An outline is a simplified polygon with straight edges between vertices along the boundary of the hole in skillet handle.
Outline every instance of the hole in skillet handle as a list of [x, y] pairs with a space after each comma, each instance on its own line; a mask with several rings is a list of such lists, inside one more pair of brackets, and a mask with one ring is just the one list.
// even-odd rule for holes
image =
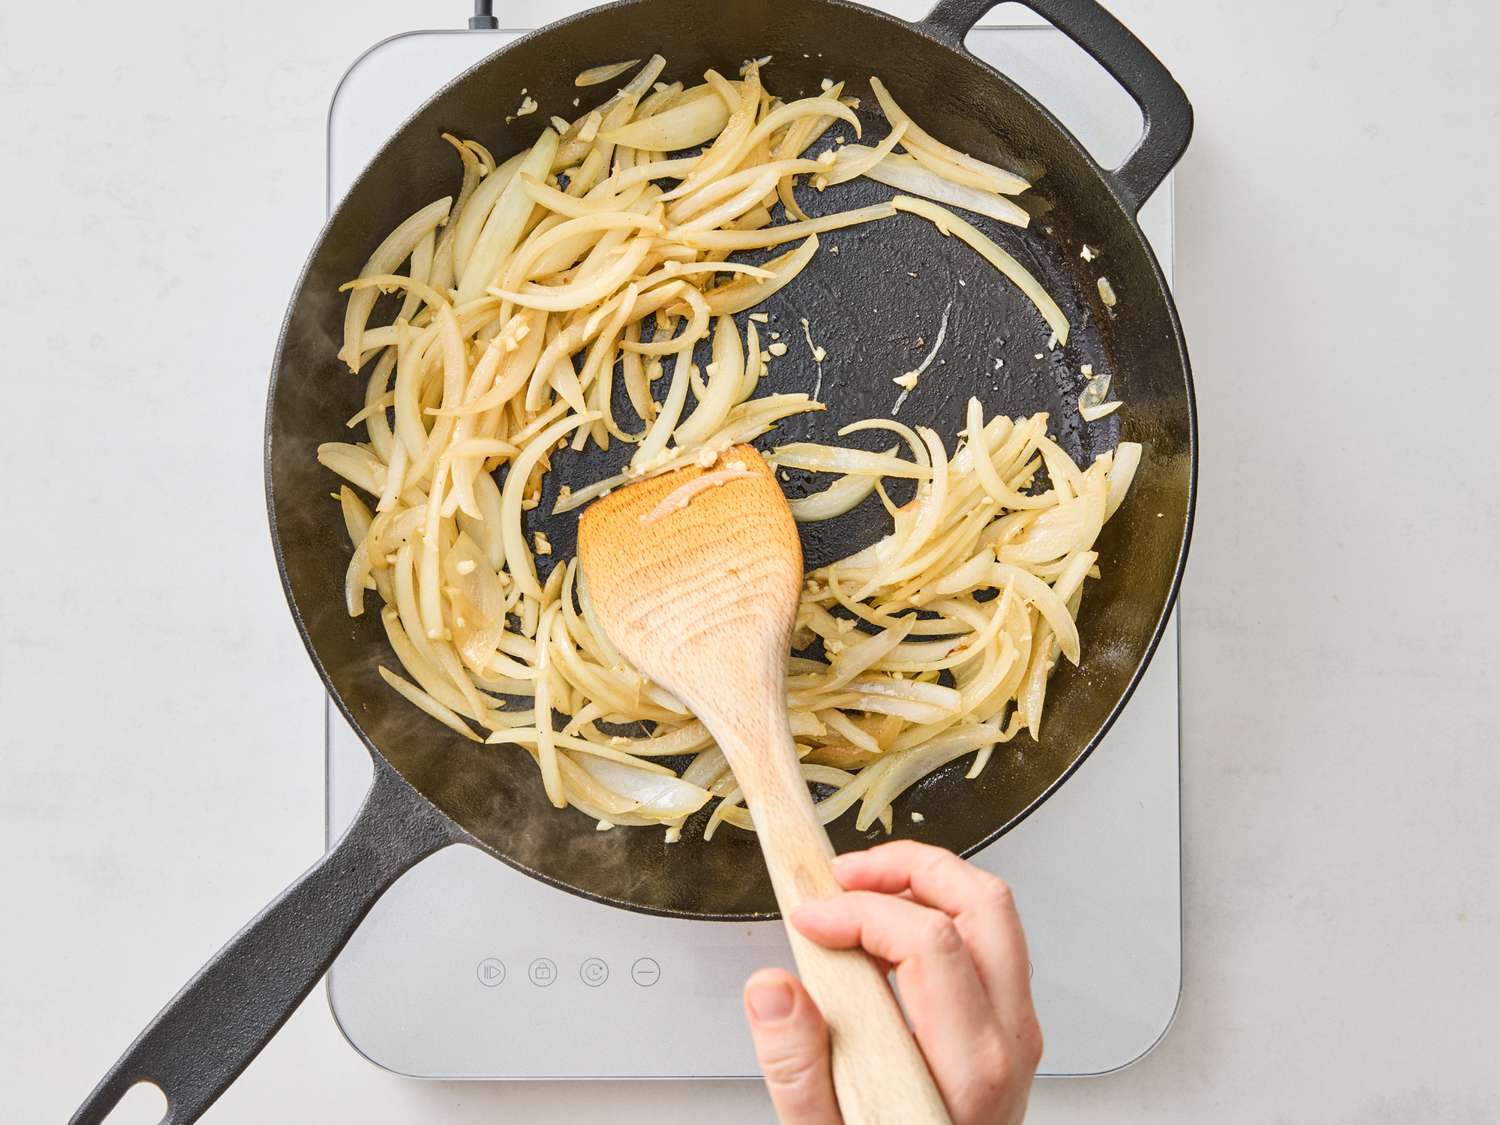
[[1021, 0], [1004, 0], [963, 37], [964, 49], [1009, 78], [1055, 115], [1103, 169], [1118, 168], [1137, 145], [1146, 127], [1144, 114], [1131, 96], [1087, 50], [1032, 12]]
[[141, 1079], [130, 1086], [105, 1117], [103, 1125], [159, 1125], [167, 1119], [169, 1107], [166, 1095], [159, 1086], [147, 1079]]
[[[1193, 131], [1193, 111], [1184, 91], [1157, 57], [1096, 0], [1015, 0], [1060, 30], [1104, 68], [1134, 100], [1144, 119], [1144, 130], [1138, 144], [1118, 167], [1106, 173], [1117, 195], [1132, 215], [1137, 214], [1184, 153]], [[927, 17], [915, 25], [934, 38], [963, 50], [965, 38], [982, 19], [999, 5], [997, 0], [939, 0]]]

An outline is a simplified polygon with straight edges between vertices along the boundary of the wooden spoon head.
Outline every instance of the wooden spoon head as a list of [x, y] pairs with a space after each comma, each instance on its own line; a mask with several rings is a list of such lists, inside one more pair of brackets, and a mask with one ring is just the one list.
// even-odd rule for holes
[[793, 516], [771, 471], [754, 448], [741, 445], [724, 452], [711, 467], [691, 466], [622, 488], [596, 501], [584, 512], [579, 525], [578, 554], [591, 601], [609, 639], [634, 666], [696, 711], [749, 677], [772, 676], [783, 693], [785, 663], [803, 579], [801, 546]]

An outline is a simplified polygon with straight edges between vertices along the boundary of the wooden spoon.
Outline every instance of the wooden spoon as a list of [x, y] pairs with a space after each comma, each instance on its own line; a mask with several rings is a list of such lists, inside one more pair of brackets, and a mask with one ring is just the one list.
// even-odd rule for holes
[[[803, 577], [801, 545], [790, 510], [769, 468], [752, 447], [738, 446], [724, 453], [711, 468], [692, 466], [623, 488], [595, 502], [581, 517], [577, 550], [594, 608], [610, 641], [638, 670], [672, 693], [705, 724], [730, 763], [754, 821], [780, 909], [785, 917], [799, 904], [840, 893], [831, 869], [832, 849], [801, 775], [787, 719], [786, 676], [789, 648]], [[816, 945], [786, 926], [799, 972], [830, 1028], [834, 1084], [846, 1125], [946, 1125], [949, 1117], [880, 966], [862, 951], [831, 951]]]

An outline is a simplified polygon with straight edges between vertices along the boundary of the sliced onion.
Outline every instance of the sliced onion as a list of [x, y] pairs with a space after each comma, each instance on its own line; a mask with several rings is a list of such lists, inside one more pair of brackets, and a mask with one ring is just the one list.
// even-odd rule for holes
[[766, 460], [775, 467], [878, 477], [892, 477], [905, 479], [930, 480], [933, 474], [931, 468], [898, 458], [892, 452], [878, 453], [857, 449], [804, 442], [776, 446]]
[[[957, 207], [1023, 228], [1029, 226], [1030, 216], [1028, 212], [1003, 195], [982, 190], [945, 179], [910, 156], [891, 153], [861, 173], [866, 177], [901, 191], [947, 205]], [[873, 149], [854, 153], [855, 158]], [[841, 157], [853, 146], [840, 150]]]
[[530, 151], [523, 149], [498, 166], [479, 182], [462, 214], [453, 225], [453, 264], [455, 272], [455, 281], [463, 276], [485, 224], [500, 197], [514, 180]]
[[825, 95], [817, 97], [802, 99], [780, 105], [762, 118], [740, 147], [741, 153], [750, 151], [756, 144], [767, 141], [781, 129], [798, 120], [815, 119], [840, 119], [851, 125], [857, 137], [862, 134], [862, 123], [852, 109], [836, 98]]
[[[376, 248], [361, 271], [360, 277], [391, 274], [432, 230], [447, 218], [453, 200], [451, 196], [438, 200], [419, 210], [394, 229]], [[343, 344], [338, 356], [356, 372], [362, 364], [364, 351], [362, 339], [366, 324], [378, 297], [375, 289], [358, 289], [350, 298], [346, 306], [344, 319]]]
[[373, 585], [372, 572], [368, 543], [361, 541], [355, 547], [346, 571], [345, 586], [345, 602], [347, 611], [351, 617], [361, 616], [364, 611], [364, 593], [367, 587]]
[[1017, 594], [1037, 609], [1056, 635], [1065, 656], [1076, 665], [1080, 661], [1079, 639], [1076, 625], [1063, 600], [1051, 587], [1024, 569], [1005, 563], [997, 563], [995, 570], [995, 584], [1013, 583]]
[[[403, 667], [429, 695], [456, 713], [472, 719], [480, 717], [471, 708], [470, 702], [446, 676], [437, 663], [436, 651], [419, 632], [408, 631], [402, 623], [401, 611], [388, 605], [381, 613], [382, 623], [391, 646]], [[397, 585], [398, 596], [409, 603], [410, 585], [409, 579], [403, 587], [399, 581]], [[397, 566], [398, 580], [404, 574], [409, 575], [409, 566]], [[411, 619], [416, 620], [414, 611]]]
[[918, 381], [935, 360], [946, 338], [953, 301], [950, 299], [945, 305], [940, 320], [939, 329], [929, 350], [917, 368], [913, 369], [895, 380], [903, 388], [896, 400], [890, 412], [894, 417], [910, 393], [916, 386]]
[[491, 289], [491, 293], [505, 301], [526, 308], [560, 311], [571, 311], [592, 305], [611, 294], [635, 274], [637, 268], [651, 250], [651, 239], [643, 237], [633, 239], [607, 267], [590, 275], [587, 279], [556, 286], [529, 285], [522, 291]]
[[911, 631], [916, 618], [903, 618], [900, 623], [873, 635], [856, 634], [860, 639], [844, 647], [832, 660], [829, 678], [820, 685], [823, 690], [832, 691], [843, 687], [877, 664], [900, 644]]
[[745, 358], [737, 327], [731, 317], [725, 315], [718, 318], [714, 334], [712, 371], [705, 394], [692, 414], [677, 427], [674, 437], [679, 445], [699, 444], [705, 441], [721, 428], [739, 393], [744, 376]]
[[451, 592], [449, 596], [454, 618], [452, 627], [454, 643], [466, 664], [473, 668], [483, 669], [488, 665], [505, 630], [505, 598], [499, 577], [480, 548], [468, 535], [460, 533], [443, 560], [444, 579]]
[[671, 204], [667, 211], [668, 220], [686, 230], [704, 230], [716, 228], [747, 210], [749, 205], [743, 203], [717, 218], [709, 218], [715, 205], [749, 189], [751, 199], [762, 198], [771, 191], [771, 186], [782, 178], [822, 170], [825, 166], [814, 160], [793, 159], [754, 165], [726, 176]]
[[1090, 406], [1080, 404], [1080, 416], [1084, 421], [1093, 422], [1102, 419], [1117, 410], [1123, 404], [1118, 400]]
[[812, 234], [802, 245], [766, 263], [764, 268], [771, 271], [774, 277], [761, 279], [741, 278], [709, 291], [706, 297], [709, 312], [714, 315], [730, 315], [762, 303], [797, 277], [806, 266], [818, 249], [819, 241], [816, 234]]
[[317, 450], [317, 458], [320, 464], [374, 496], [379, 496], [385, 484], [386, 467], [371, 451], [361, 446], [345, 443], [330, 442], [321, 444]]
[[691, 246], [708, 251], [730, 251], [766, 248], [833, 230], [893, 217], [897, 210], [890, 201], [869, 206], [831, 214], [802, 222], [779, 225], [762, 230], [672, 231], [672, 235]]
[[[677, 778], [668, 768], [657, 763], [640, 760], [622, 748], [556, 732], [549, 735], [556, 747], [654, 777]], [[493, 744], [537, 745], [549, 736], [540, 727], [510, 727], [496, 732], [486, 738], [486, 742]]]
[[655, 152], [672, 152], [696, 147], [717, 136], [728, 122], [730, 111], [717, 96], [707, 96], [682, 101], [667, 110], [620, 127], [602, 135], [603, 140], [615, 144]]
[[1081, 495], [1043, 510], [1014, 542], [1000, 548], [999, 557], [1002, 562], [1030, 564], [1046, 563], [1092, 546], [1106, 518], [1108, 483], [1103, 472], [1092, 469], [1085, 476], [1085, 486]]
[[555, 442], [575, 428], [593, 421], [599, 415], [588, 413], [569, 417], [555, 423], [529, 442], [510, 465], [502, 494], [501, 522], [507, 563], [513, 578], [522, 591], [538, 599], [543, 591], [537, 581], [532, 555], [525, 542], [521, 519], [523, 490], [532, 470], [541, 457], [548, 453]]
[[979, 253], [1017, 286], [1034, 304], [1062, 345], [1068, 343], [1069, 323], [1061, 309], [1031, 273], [1013, 257], [971, 224], [937, 204], [905, 196], [898, 196], [892, 201], [895, 208], [928, 218], [944, 234], [955, 234]]
[[[853, 805], [865, 788], [862, 776], [828, 766], [804, 762], [800, 766], [804, 781], [835, 787], [836, 793], [814, 805], [815, 814], [821, 824], [829, 824]], [[739, 802], [743, 799], [741, 791], [735, 786], [727, 790], [711, 817], [704, 834], [705, 841], [711, 840], [719, 823], [728, 823], [747, 831], [755, 831], [749, 812]]]
[[456, 713], [419, 688], [391, 672], [382, 665], [377, 668], [383, 680], [411, 703], [457, 733], [474, 742], [481, 741]]
[[872, 475], [851, 474], [840, 477], [825, 489], [802, 498], [789, 499], [788, 503], [797, 522], [817, 522], [841, 516], [860, 504], [873, 492], [880, 477]]
[[455, 252], [457, 228], [482, 177], [494, 168], [493, 159], [482, 147], [445, 133], [441, 138], [453, 146], [459, 155], [463, 169], [460, 190], [435, 247], [432, 267], [428, 280], [437, 289], [445, 291], [451, 288], [455, 277]]
[[624, 752], [637, 757], [667, 757], [700, 752], [712, 746], [714, 739], [701, 722], [694, 720], [665, 733], [658, 733], [644, 739], [612, 739], [610, 745]]
[[891, 155], [904, 134], [908, 126], [903, 123], [894, 127], [888, 135], [876, 146], [850, 145], [840, 146], [835, 153], [833, 169], [814, 178], [814, 184], [820, 190], [864, 176], [873, 179], [878, 179], [870, 173]]
[[[751, 69], [739, 90], [738, 103], [730, 115], [725, 127], [714, 141], [702, 154], [687, 177], [678, 186], [663, 194], [663, 202], [687, 195], [738, 166], [742, 144], [752, 128], [754, 116], [759, 109], [761, 88], [757, 69]], [[711, 69], [704, 75], [711, 84], [723, 83], [724, 79]], [[726, 97], [730, 96], [726, 88]]]
[[1105, 520], [1111, 518], [1122, 503], [1139, 466], [1142, 458], [1142, 445], [1134, 442], [1121, 442], [1115, 451], [1112, 465], [1109, 475], [1109, 484]]
[[935, 738], [923, 746], [886, 759], [873, 768], [877, 771], [868, 785], [856, 824], [857, 829], [864, 830], [910, 785], [957, 758], [1000, 741], [1005, 733], [1000, 728], [987, 724], [957, 728]]
[[600, 757], [584, 757], [577, 764], [611, 791], [627, 798], [635, 804], [634, 813], [663, 821], [690, 815], [707, 803], [708, 793], [703, 789], [685, 782], [669, 771], [661, 772], [649, 771], [641, 766], [628, 766]]
[[879, 78], [871, 76], [870, 85], [891, 124], [905, 123], [907, 128], [903, 143], [911, 151], [930, 155], [978, 177], [981, 183], [995, 191], [1013, 195], [1026, 191], [1030, 186], [1029, 182], [1014, 173], [970, 156], [942, 143], [914, 123], [895, 101]]
[[[507, 185], [483, 225], [457, 287], [457, 300], [462, 303], [477, 298], [499, 280], [504, 262], [519, 240], [535, 205], [520, 181], [514, 180]], [[550, 127], [545, 129], [517, 168], [516, 176], [527, 175], [540, 179], [547, 174], [558, 145], [558, 134]]]
[[574, 80], [574, 85], [578, 87], [589, 87], [607, 82], [617, 77], [639, 63], [639, 58], [611, 64], [604, 64], [586, 69], [578, 74]]

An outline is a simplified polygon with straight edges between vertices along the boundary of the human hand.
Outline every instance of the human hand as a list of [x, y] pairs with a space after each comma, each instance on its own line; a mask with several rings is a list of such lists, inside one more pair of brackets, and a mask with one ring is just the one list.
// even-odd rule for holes
[[[894, 967], [900, 1000], [954, 1125], [1015, 1125], [1023, 1119], [1032, 1080], [1042, 1052], [1042, 1038], [1031, 999], [1029, 963], [1021, 924], [1007, 884], [945, 850], [911, 841], [899, 841], [836, 857], [833, 870], [845, 894], [796, 908], [789, 920], [808, 939], [832, 949], [861, 948]], [[795, 976], [777, 968], [754, 973], [745, 985], [744, 1000], [755, 1047], [781, 1125], [842, 1125], [831, 1078], [828, 1030], [815, 1004]]]

